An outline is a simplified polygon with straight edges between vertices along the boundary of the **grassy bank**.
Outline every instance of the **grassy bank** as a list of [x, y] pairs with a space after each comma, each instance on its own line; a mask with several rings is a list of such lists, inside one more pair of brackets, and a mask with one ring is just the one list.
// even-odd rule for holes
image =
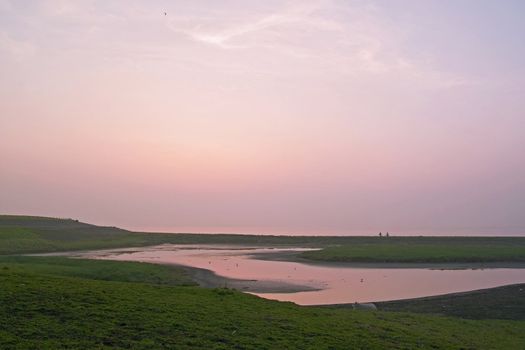
[[375, 303], [380, 310], [391, 311], [400, 311], [444, 315], [472, 319], [502, 319], [525, 320], [525, 284], [512, 285], [474, 291], [413, 299], [394, 301]]
[[52, 276], [75, 277], [98, 280], [130, 282], [140, 282], [174, 286], [187, 285], [196, 285], [189, 275], [184, 269], [167, 265], [158, 265], [136, 262], [124, 262], [101, 260], [93, 260], [75, 259], [63, 257], [43, 257], [21, 256], [0, 256], [0, 268], [11, 273], [27, 273], [36, 274], [44, 276]]
[[90, 278], [70, 277], [52, 274], [33, 273], [16, 268], [3, 262], [0, 269], [0, 349], [116, 348], [151, 349], [167, 348], [188, 349], [344, 349], [352, 348], [375, 349], [405, 349], [409, 348], [432, 349], [519, 349], [525, 342], [524, 321], [470, 321], [452, 318], [404, 313], [378, 312], [367, 312], [300, 307], [293, 304], [266, 300], [231, 290], [165, 286], [149, 283], [103, 281]]
[[149, 239], [140, 235], [114, 227], [103, 227], [88, 224], [69, 219], [60, 219], [40, 217], [14, 216], [0, 216], [0, 254], [11, 254], [45, 252], [86, 249], [108, 248], [149, 244]]
[[[336, 244], [348, 241], [346, 237], [313, 237], [222, 234], [179, 234], [134, 232], [113, 227], [96, 226], [71, 219], [66, 219], [26, 216], [0, 215], [0, 254], [16, 254], [81, 250], [142, 246], [167, 243], [178, 244], [227, 244], [250, 245], [300, 245], [321, 247], [330, 244]], [[362, 238], [368, 242], [371, 238]]]
[[486, 262], [525, 262], [525, 240], [521, 238], [472, 238], [451, 239], [446, 238], [431, 240], [426, 239], [414, 240], [400, 238], [394, 239], [380, 239], [374, 244], [356, 244], [327, 247], [321, 250], [304, 252], [299, 257], [317, 261], [347, 262], [406, 263], [428, 263], [471, 262], [481, 263]]

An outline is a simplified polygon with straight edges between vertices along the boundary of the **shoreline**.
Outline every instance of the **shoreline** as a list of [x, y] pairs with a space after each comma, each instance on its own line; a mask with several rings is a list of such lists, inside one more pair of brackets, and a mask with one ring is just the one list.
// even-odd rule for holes
[[300, 257], [298, 252], [272, 252], [270, 253], [257, 253], [249, 255], [251, 259], [274, 261], [281, 261], [301, 263], [306, 265], [323, 266], [337, 268], [365, 268], [404, 269], [412, 269], [447, 270], [477, 270], [503, 268], [512, 268], [521, 269], [525, 268], [525, 262], [514, 261], [476, 262], [376, 262], [372, 261], [368, 262], [355, 262], [333, 261], [312, 260]]
[[[453, 307], [450, 303], [456, 300], [479, 297], [490, 296], [500, 291], [507, 290], [518, 290], [520, 294], [525, 292], [525, 283], [512, 283], [510, 284], [494, 287], [476, 289], [468, 291], [455, 292], [449, 293], [432, 295], [420, 297], [401, 299], [397, 299], [382, 301], [372, 301], [357, 303], [347, 303], [325, 304], [305, 305], [308, 307], [317, 307], [341, 309], [371, 309], [370, 305], [374, 305], [374, 309], [385, 311], [394, 311], [415, 312], [412, 310], [407, 311], [413, 305], [417, 306], [434, 303], [439, 305], [441, 309], [437, 312], [437, 310], [422, 310], [417, 312], [435, 313], [450, 312]], [[393, 310], [392, 306], [398, 306]], [[461, 301], [458, 303], [461, 305]]]
[[[293, 262], [307, 265], [324, 266], [333, 268], [408, 269], [451, 270], [481, 270], [486, 269], [509, 268], [521, 269], [525, 268], [525, 263], [517, 262], [471, 263], [414, 263], [340, 262], [318, 261], [301, 258], [298, 251], [278, 251], [248, 254], [249, 259]], [[142, 262], [176, 267], [185, 271], [193, 281], [203, 288], [231, 288], [243, 292], [260, 294], [273, 293], [293, 293], [325, 290], [327, 287], [292, 283], [282, 280], [239, 279], [221, 276], [209, 269], [176, 263], [168, 263], [149, 261]], [[104, 256], [94, 256], [89, 253], [102, 253], [115, 254], [141, 250], [136, 247], [90, 251], [78, 251], [30, 254], [34, 256], [67, 256], [72, 258], [126, 261], [115, 259], [104, 259]], [[238, 249], [247, 250], [261, 248], [253, 246], [234, 247]], [[219, 245], [214, 248], [230, 250], [225, 245]], [[187, 249], [201, 249], [201, 247], [189, 245]], [[414, 299], [435, 297], [437, 295], [429, 295]], [[210, 249], [210, 245], [206, 245], [203, 249]], [[321, 304], [326, 306], [343, 304], [335, 304]], [[460, 292], [465, 293], [474, 292], [475, 290]], [[393, 299], [380, 302], [398, 301]]]
[[188, 273], [192, 279], [202, 288], [232, 288], [243, 292], [256, 293], [292, 293], [323, 290], [323, 288], [318, 288], [311, 286], [289, 283], [283, 281], [265, 280], [255, 280], [234, 279], [218, 275], [214, 272], [207, 269], [194, 267], [186, 265], [170, 263], [158, 263], [158, 264], [170, 266], [175, 266], [182, 269]]

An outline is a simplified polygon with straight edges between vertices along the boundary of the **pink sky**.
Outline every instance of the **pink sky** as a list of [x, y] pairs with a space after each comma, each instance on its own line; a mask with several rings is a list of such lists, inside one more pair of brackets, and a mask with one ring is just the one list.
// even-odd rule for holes
[[180, 231], [334, 234], [376, 233], [525, 234], [525, 107], [524, 90], [525, 24], [518, 14], [525, 10], [520, 1], [485, 2], [399, 1], [273, 1], [265, 2], [149, 1], [0, 1], [0, 213], [46, 215], [137, 229]]

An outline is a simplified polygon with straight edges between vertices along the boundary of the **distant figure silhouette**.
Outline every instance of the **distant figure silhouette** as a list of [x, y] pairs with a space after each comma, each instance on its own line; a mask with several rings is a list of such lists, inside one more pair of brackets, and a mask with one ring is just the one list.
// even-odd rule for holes
[[382, 232], [380, 232], [379, 235], [379, 237], [382, 237]]
[[167, 12], [164, 12], [164, 15], [167, 16]]

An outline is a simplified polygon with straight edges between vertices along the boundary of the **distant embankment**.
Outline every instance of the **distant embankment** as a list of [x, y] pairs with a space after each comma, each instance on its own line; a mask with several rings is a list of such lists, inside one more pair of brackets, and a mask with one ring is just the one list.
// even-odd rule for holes
[[331, 246], [320, 250], [303, 252], [300, 257], [305, 259], [328, 262], [391, 263], [465, 263], [512, 262], [525, 262], [525, 238], [520, 237], [403, 237], [390, 238], [379, 238], [374, 244], [358, 244]]
[[332, 244], [345, 244], [357, 242], [364, 243], [371, 243], [376, 241], [376, 237], [346, 237], [308, 236], [286, 236], [223, 234], [156, 233], [134, 232], [114, 227], [98, 226], [69, 219], [29, 216], [0, 215], [0, 254], [15, 254], [97, 249], [127, 247], [153, 245], [166, 243], [179, 244], [224, 244], [281, 246], [285, 245], [322, 247]]
[[267, 235], [160, 233], [134, 232], [114, 227], [98, 226], [69, 219], [29, 216], [0, 215], [0, 254], [17, 254], [128, 247], [154, 245], [166, 243], [179, 244], [212, 244], [266, 246], [296, 246], [325, 248], [319, 251], [304, 252], [300, 257], [314, 261], [343, 262], [496, 262], [525, 262], [525, 237], [425, 237], [419, 236], [391, 237], [351, 236], [275, 236]]
[[76, 220], [43, 217], [0, 215], [0, 254], [34, 253], [82, 249], [90, 249], [118, 247], [145, 244], [146, 240], [140, 235], [114, 227], [105, 227], [92, 225], [80, 222]]
[[373, 242], [376, 237], [331, 237], [250, 235], [230, 234], [183, 234], [134, 232], [114, 227], [98, 226], [81, 222], [73, 219], [68, 219], [30, 216], [0, 215], [0, 254], [15, 254], [97, 249], [127, 247], [153, 245], [166, 243], [179, 244], [218, 244], [261, 245], [277, 246], [282, 245], [296, 245], [322, 247], [331, 244], [340, 244], [356, 242]]

